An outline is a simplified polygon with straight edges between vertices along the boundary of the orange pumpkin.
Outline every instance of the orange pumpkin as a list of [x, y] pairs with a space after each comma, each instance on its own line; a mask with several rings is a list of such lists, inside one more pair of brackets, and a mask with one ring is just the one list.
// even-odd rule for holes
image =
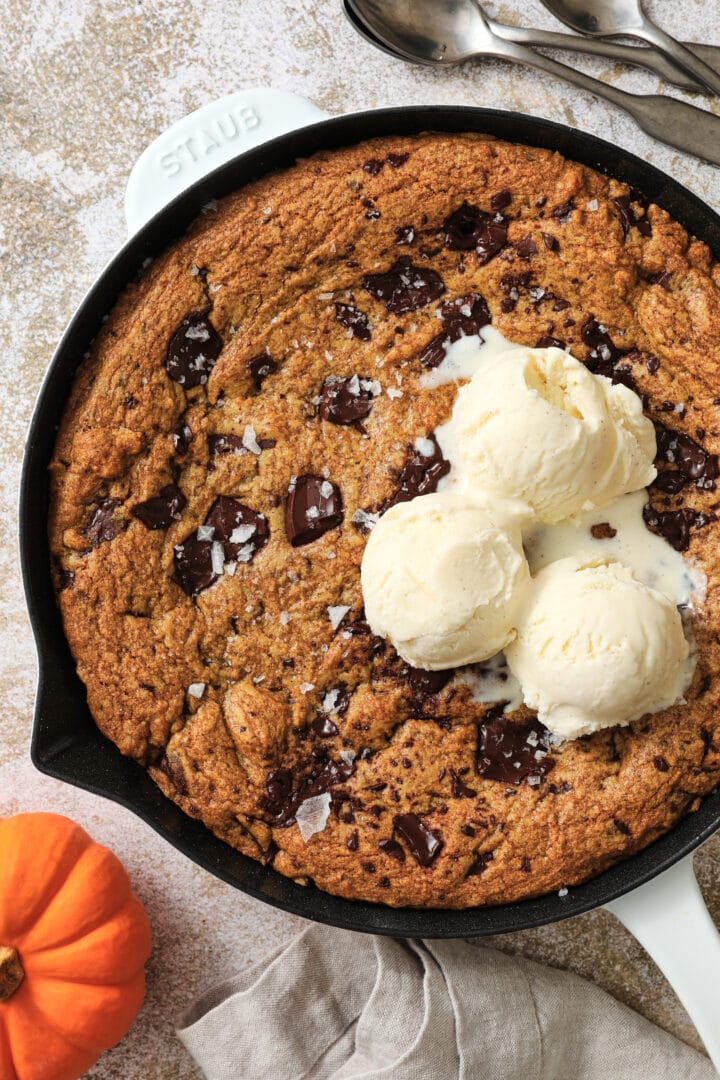
[[4, 1080], [76, 1080], [128, 1031], [142, 1003], [145, 989], [144, 967], [151, 949], [150, 926], [143, 906], [133, 893], [127, 873], [115, 855], [92, 840], [79, 825], [60, 815], [35, 813], [0, 820], [0, 1077]]

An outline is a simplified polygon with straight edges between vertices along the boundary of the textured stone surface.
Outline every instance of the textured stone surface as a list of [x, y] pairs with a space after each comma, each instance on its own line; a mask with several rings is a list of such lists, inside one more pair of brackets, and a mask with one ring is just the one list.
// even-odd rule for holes
[[[173, 852], [130, 812], [36, 774], [27, 758], [35, 671], [31, 636], [24, 611], [15, 541], [16, 502], [24, 434], [42, 375], [66, 320], [104, 263], [125, 237], [122, 202], [125, 181], [134, 158], [163, 127], [213, 98], [253, 84], [298, 91], [332, 113], [400, 103], [457, 103], [516, 109], [575, 125], [629, 148], [669, 172], [714, 206], [720, 208], [718, 171], [647, 139], [627, 117], [592, 97], [526, 71], [491, 62], [448, 72], [410, 68], [374, 51], [356, 38], [341, 16], [339, 0], [144, 0], [7, 0], [0, 8], [0, 155], [1, 365], [6, 417], [0, 433], [0, 685], [4, 706], [0, 748], [0, 813], [47, 808], [73, 816], [123, 858], [149, 911], [156, 936], [146, 1004], [131, 1034], [88, 1074], [96, 1080], [189, 1080], [199, 1075], [172, 1033], [179, 1011], [210, 983], [257, 960], [276, 943], [295, 934], [303, 922], [243, 897]], [[676, 1034], [697, 1046], [694, 1030], [666, 983], [638, 945], [604, 912], [499, 939], [494, 944], [586, 975]], [[670, 32], [720, 44], [720, 20], [713, 0], [656, 0], [646, 6]], [[663, 88], [654, 76], [601, 61], [578, 61], [577, 67], [631, 91], [653, 92]], [[720, 839], [708, 843], [695, 862], [715, 920], [720, 919]], [[494, 4], [493, 11], [506, 21], [555, 26], [537, 2]]]

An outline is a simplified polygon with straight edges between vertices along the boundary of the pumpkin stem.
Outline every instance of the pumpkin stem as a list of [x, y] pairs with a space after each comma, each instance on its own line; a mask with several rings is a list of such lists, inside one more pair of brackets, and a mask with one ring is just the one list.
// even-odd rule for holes
[[0, 1003], [6, 1001], [17, 991], [25, 976], [18, 952], [14, 947], [0, 945]]

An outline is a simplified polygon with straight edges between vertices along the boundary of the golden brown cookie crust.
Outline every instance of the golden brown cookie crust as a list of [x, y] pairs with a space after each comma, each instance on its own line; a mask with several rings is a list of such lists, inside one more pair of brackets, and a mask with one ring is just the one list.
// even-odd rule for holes
[[[688, 557], [700, 563], [708, 579], [707, 602], [692, 625], [699, 658], [687, 705], [565, 745], [539, 784], [500, 782], [477, 773], [478, 726], [488, 710], [455, 681], [430, 694], [363, 625], [359, 570], [366, 534], [351, 520], [358, 509], [377, 511], [394, 493], [410, 446], [449, 418], [455, 387], [422, 388], [420, 355], [443, 328], [437, 314], [441, 301], [481, 294], [500, 333], [524, 345], [555, 337], [583, 361], [591, 353], [582, 329], [593, 316], [625, 354], [618, 365], [646, 397], [650, 417], [687, 434], [710, 454], [720, 449], [717, 399], [720, 361], [720, 272], [709, 251], [659, 208], [628, 201], [628, 187], [547, 151], [466, 134], [375, 139], [352, 148], [322, 153], [251, 185], [211, 208], [123, 294], [78, 372], [53, 457], [50, 540], [65, 630], [97, 724], [123, 751], [145, 765], [166, 794], [231, 845], [287, 875], [339, 895], [398, 905], [458, 907], [505, 902], [577, 884], [662, 835], [720, 781], [719, 638], [717, 492], [688, 481], [677, 495], [651, 490], [652, 503], [661, 511], [684, 508], [705, 514], [690, 528]], [[250, 559], [193, 598], [174, 579], [174, 551], [203, 524], [219, 495], [233, 497], [268, 520], [270, 540]], [[293, 548], [286, 533], [285, 511], [291, 479], [308, 473], [331, 480], [341, 492], [344, 521], [308, 543]], [[188, 389], [167, 376], [167, 346], [185, 316], [204, 313], [223, 343], [207, 383]], [[362, 285], [366, 276], [388, 271], [401, 257], [441, 278], [443, 295], [414, 310], [396, 311]], [[486, 262], [473, 251], [448, 248], [443, 223], [465, 203], [507, 218], [507, 243]], [[324, 379], [357, 375], [382, 385], [362, 426], [333, 424], [317, 415]], [[287, 791], [315, 779], [334, 762], [328, 823], [306, 843], [288, 811]], [[149, 529], [131, 510], [173, 486], [186, 501], [167, 527]], [[409, 819], [442, 844], [425, 866], [401, 825]], [[262, 452], [224, 450], [219, 435], [242, 437], [249, 424]], [[368, 329], [338, 321], [335, 303], [348, 304], [367, 316]], [[275, 367], [261, 382], [247, 364], [267, 352]], [[321, 702], [335, 689], [341, 706], [325, 724]], [[336, 629], [327, 611], [350, 608]], [[205, 684], [200, 698], [187, 693], [192, 684]]]

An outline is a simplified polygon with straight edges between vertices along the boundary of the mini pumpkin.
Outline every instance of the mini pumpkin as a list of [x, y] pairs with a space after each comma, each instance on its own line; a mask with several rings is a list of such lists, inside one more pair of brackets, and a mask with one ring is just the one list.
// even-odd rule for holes
[[0, 820], [0, 1077], [4, 1080], [78, 1080], [105, 1050], [116, 1044], [130, 1028], [143, 1000], [145, 988], [144, 966], [150, 954], [151, 936], [146, 912], [132, 890], [128, 875], [117, 857], [67, 817], [37, 812]]

